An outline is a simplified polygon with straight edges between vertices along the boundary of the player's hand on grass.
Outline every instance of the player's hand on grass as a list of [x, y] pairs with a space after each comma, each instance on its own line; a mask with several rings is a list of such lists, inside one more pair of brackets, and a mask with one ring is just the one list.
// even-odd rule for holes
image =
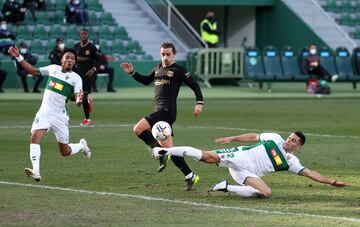
[[226, 144], [232, 142], [232, 141], [231, 137], [222, 137], [224, 138], [219, 138], [215, 139], [215, 143], [222, 144]]
[[350, 184], [348, 183], [335, 180], [332, 180], [330, 184], [331, 186], [338, 187], [343, 187], [350, 186]]
[[201, 116], [200, 115], [202, 112], [203, 106], [204, 105], [196, 104], [194, 108], [194, 113], [193, 113], [195, 117]]
[[126, 72], [130, 74], [131, 73], [134, 71], [134, 68], [132, 64], [127, 62], [124, 62], [120, 64], [120, 67]]

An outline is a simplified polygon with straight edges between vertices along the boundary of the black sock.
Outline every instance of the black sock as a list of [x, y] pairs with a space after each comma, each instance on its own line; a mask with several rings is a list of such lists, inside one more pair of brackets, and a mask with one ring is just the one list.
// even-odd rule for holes
[[138, 137], [145, 142], [148, 146], [152, 148], [157, 147], [161, 147], [159, 143], [155, 140], [150, 131], [146, 130], [142, 132]]
[[90, 118], [89, 109], [89, 105], [87, 97], [85, 98], [84, 98], [82, 102], [83, 106], [84, 114], [85, 114], [85, 118], [88, 119]]
[[171, 158], [171, 159], [175, 165], [184, 175], [185, 176], [191, 173], [192, 171], [185, 161], [183, 157], [180, 157], [172, 155]]

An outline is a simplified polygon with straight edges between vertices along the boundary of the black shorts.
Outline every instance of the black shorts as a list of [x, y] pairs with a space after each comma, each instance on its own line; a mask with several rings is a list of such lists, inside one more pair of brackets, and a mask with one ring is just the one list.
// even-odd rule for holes
[[156, 122], [160, 121], [164, 121], [170, 124], [171, 127], [174, 122], [175, 122], [175, 118], [174, 118], [170, 115], [168, 111], [164, 110], [158, 110], [145, 116], [145, 118], [150, 125], [152, 127]]

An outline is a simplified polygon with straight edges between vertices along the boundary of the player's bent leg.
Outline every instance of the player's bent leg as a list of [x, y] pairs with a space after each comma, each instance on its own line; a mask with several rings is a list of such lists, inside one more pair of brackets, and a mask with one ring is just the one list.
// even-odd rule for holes
[[80, 139], [79, 143], [71, 143], [67, 144], [59, 142], [59, 147], [60, 151], [63, 156], [67, 156], [74, 155], [80, 152], [82, 152], [83, 153], [85, 158], [89, 160], [91, 156], [91, 152], [90, 148], [89, 148], [86, 140], [82, 138], [83, 139]]
[[259, 191], [261, 196], [264, 197], [268, 198], [272, 196], [272, 194], [271, 190], [267, 185], [261, 178], [251, 177], [247, 177], [244, 183], [247, 186], [249, 186]]

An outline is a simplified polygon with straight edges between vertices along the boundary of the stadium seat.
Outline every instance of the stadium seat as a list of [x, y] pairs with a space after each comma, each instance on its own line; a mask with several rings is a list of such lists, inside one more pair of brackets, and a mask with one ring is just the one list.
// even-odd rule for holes
[[339, 78], [338, 77], [337, 81], [344, 81], [348, 79], [350, 77], [354, 75], [353, 69], [351, 61], [351, 55], [348, 50], [344, 47], [338, 47], [335, 52], [335, 60]]
[[113, 42], [112, 45], [112, 49], [113, 53], [120, 54], [120, 55], [127, 54], [127, 51], [122, 41], [121, 40], [117, 40]]
[[103, 25], [108, 25], [113, 26], [117, 25], [114, 19], [111, 14], [112, 13], [107, 12], [103, 12], [100, 17], [101, 23]]
[[65, 8], [67, 4], [67, 0], [56, 0], [56, 5], [55, 10], [58, 11], [62, 11], [63, 13], [65, 12]]
[[17, 30], [17, 40], [26, 39], [32, 39], [32, 31], [29, 26], [19, 26]]
[[305, 58], [310, 55], [308, 47], [304, 47], [299, 51], [298, 58], [299, 71], [299, 75], [295, 75], [294, 78], [295, 81], [307, 81], [309, 79], [309, 75], [306, 75], [305, 70]]
[[37, 22], [38, 24], [47, 25], [52, 25], [54, 23], [52, 19], [54, 17], [50, 17], [47, 12], [36, 12]]
[[113, 38], [116, 39], [126, 40], [130, 40], [130, 39], [127, 32], [124, 27], [116, 26], [113, 32]]
[[288, 46], [286, 47], [284, 47], [282, 51], [280, 53], [281, 61], [283, 72], [283, 73], [282, 77], [277, 77], [276, 80], [293, 80], [295, 77], [300, 75], [299, 67], [298, 62], [297, 54], [293, 48]]
[[64, 36], [62, 29], [62, 27], [58, 25], [53, 25], [55, 26], [52, 26], [49, 32], [50, 33], [49, 36], [50, 39], [54, 39]]
[[324, 47], [319, 50], [320, 64], [332, 75], [337, 74], [337, 71], [334, 59], [334, 56], [333, 51], [325, 47]]
[[110, 29], [109, 26], [101, 26], [99, 29], [98, 33], [99, 39], [112, 40], [113, 38], [113, 33]]
[[86, 3], [89, 10], [96, 11], [101, 11], [103, 10], [102, 6], [99, 2], [98, 0], [87, 0]]
[[80, 29], [82, 28], [73, 25], [72, 26], [68, 26], [66, 32], [66, 39], [72, 39], [79, 40], [80, 38]]
[[136, 54], [143, 54], [145, 53], [142, 49], [139, 43], [139, 42], [132, 40], [130, 40], [127, 45], [127, 48], [128, 52]]
[[247, 48], [245, 51], [244, 73], [246, 79], [255, 80], [265, 80], [267, 79], [264, 72], [264, 68], [262, 58], [260, 52], [257, 48]]
[[47, 52], [47, 50], [43, 44], [41, 40], [37, 39], [39, 40], [36, 40], [32, 41], [30, 45], [30, 49], [32, 54], [46, 54]]
[[282, 71], [281, 67], [279, 54], [276, 48], [272, 46], [266, 46], [263, 51], [263, 61], [265, 73], [266, 77], [270, 80], [274, 80], [278, 78], [281, 78], [283, 74]]
[[45, 28], [46, 27], [40, 26], [36, 26], [33, 31], [33, 38], [36, 39], [47, 40], [48, 38], [48, 33]]
[[90, 13], [89, 11], [89, 21], [90, 25], [98, 25], [102, 24], [100, 22], [100, 18], [98, 17], [96, 12], [91, 11]]
[[354, 75], [349, 77], [348, 79], [352, 81], [360, 81], [360, 47], [358, 47], [353, 50], [352, 59], [352, 64], [354, 67]]
[[153, 60], [153, 57], [151, 55], [145, 54], [143, 56], [142, 54], [141, 60]]

